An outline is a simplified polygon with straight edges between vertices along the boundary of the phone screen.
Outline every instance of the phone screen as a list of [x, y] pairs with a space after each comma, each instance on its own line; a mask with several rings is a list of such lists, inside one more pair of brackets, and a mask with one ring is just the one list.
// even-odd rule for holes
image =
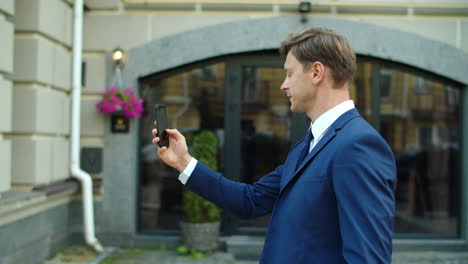
[[160, 139], [159, 144], [160, 148], [164, 146], [169, 147], [169, 136], [165, 131], [168, 127], [167, 117], [166, 106], [162, 104], [155, 104], [155, 112], [156, 128], [158, 132], [158, 136]]

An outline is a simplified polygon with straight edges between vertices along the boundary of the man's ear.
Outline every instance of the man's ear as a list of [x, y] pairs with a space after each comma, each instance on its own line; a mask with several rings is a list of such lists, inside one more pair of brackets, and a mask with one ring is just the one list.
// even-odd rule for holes
[[311, 75], [313, 84], [316, 85], [318, 85], [321, 81], [325, 79], [326, 68], [324, 64], [318, 61], [316, 61], [310, 66], [309, 73]]

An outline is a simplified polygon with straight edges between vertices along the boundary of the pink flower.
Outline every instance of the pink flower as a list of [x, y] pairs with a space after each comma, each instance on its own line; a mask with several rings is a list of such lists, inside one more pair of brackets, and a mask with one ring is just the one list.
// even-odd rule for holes
[[143, 110], [143, 100], [138, 98], [135, 93], [131, 87], [126, 87], [123, 93], [115, 88], [117, 87], [111, 86], [102, 94], [102, 100], [95, 105], [99, 110], [101, 112], [105, 114], [110, 114], [118, 110], [122, 110], [126, 118], [136, 117], [140, 117]]
[[114, 86], [110, 86], [107, 90], [108, 92], [117, 93], [118, 91], [116, 87]]
[[134, 92], [131, 87], [126, 87], [124, 91], [124, 94], [128, 94], [129, 95], [134, 94]]

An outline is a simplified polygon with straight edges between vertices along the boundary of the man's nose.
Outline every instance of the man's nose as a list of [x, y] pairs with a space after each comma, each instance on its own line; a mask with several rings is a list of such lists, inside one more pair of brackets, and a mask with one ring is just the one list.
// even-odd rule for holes
[[286, 80], [284, 80], [280, 87], [281, 90], [284, 91], [287, 89], [288, 89]]

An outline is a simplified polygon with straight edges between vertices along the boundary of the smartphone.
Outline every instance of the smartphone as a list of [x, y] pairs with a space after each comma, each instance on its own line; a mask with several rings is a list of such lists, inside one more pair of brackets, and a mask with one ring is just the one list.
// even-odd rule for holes
[[160, 148], [164, 146], [169, 147], [169, 136], [165, 131], [168, 127], [167, 117], [166, 106], [162, 104], [155, 104], [155, 112], [156, 128], [158, 132], [157, 136], [160, 138], [159, 144]]

